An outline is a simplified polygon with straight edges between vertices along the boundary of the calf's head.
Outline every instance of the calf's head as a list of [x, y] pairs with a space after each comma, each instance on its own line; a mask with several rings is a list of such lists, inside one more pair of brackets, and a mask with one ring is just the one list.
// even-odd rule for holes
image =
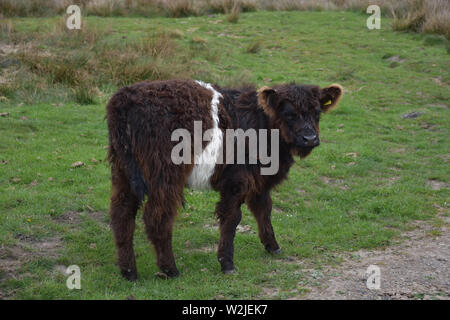
[[258, 103], [269, 117], [276, 128], [280, 129], [281, 137], [289, 147], [292, 153], [304, 157], [310, 154], [313, 148], [317, 147], [320, 143], [319, 132], [319, 126], [320, 116], [322, 112], [326, 112], [335, 107], [342, 96], [343, 90], [337, 83], [322, 89], [317, 86], [307, 85], [288, 84], [271, 87], [264, 87], [258, 90]]

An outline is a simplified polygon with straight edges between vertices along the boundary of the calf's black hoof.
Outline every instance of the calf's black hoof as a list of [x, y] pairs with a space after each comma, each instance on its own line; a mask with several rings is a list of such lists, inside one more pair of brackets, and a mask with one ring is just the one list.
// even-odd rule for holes
[[126, 270], [121, 270], [121, 273], [123, 277], [129, 281], [136, 281], [138, 278], [137, 270], [125, 269]]
[[229, 260], [221, 259], [219, 257], [219, 261], [221, 265], [221, 270], [223, 274], [231, 274], [235, 273], [235, 269], [234, 264], [233, 262]]
[[270, 253], [271, 254], [276, 255], [280, 255], [282, 252], [281, 248], [278, 248], [274, 249], [266, 247], [266, 251]]
[[233, 269], [222, 270], [222, 273], [226, 275], [233, 274], [237, 273], [236, 272], [236, 271], [233, 267]]
[[164, 274], [169, 278], [175, 278], [179, 276], [180, 274], [178, 270], [179, 269], [168, 269], [162, 268], [161, 270], [163, 274]]

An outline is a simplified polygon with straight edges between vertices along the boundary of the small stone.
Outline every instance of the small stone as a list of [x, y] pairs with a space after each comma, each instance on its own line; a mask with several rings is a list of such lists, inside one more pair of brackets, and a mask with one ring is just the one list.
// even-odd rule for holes
[[76, 161], [78, 162], [74, 162], [72, 165], [72, 167], [76, 168], [79, 167], [84, 166], [84, 163], [80, 161]]
[[424, 112], [410, 112], [412, 113], [403, 114], [402, 117], [404, 119], [411, 119], [416, 118], [424, 114]]
[[399, 56], [393, 56], [387, 59], [387, 60], [392, 63], [397, 63], [397, 65], [406, 61], [406, 59], [399, 58], [401, 57]]

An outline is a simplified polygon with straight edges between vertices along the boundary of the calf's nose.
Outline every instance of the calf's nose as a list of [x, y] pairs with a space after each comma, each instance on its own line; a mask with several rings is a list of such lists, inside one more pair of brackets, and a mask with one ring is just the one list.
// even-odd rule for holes
[[319, 140], [317, 135], [315, 134], [311, 135], [303, 136], [304, 143], [308, 146], [314, 147], [319, 145]]

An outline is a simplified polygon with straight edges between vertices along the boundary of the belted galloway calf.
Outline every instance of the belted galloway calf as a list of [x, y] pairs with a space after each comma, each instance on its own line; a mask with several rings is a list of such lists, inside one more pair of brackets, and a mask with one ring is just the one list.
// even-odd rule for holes
[[[220, 200], [217, 204], [215, 211], [220, 227], [220, 239], [218, 247], [218, 258], [223, 273], [234, 272], [233, 254], [234, 250], [233, 243], [237, 226], [241, 219], [241, 205], [245, 202], [257, 221], [260, 239], [268, 253], [280, 253], [271, 222], [272, 201], [270, 194], [271, 189], [285, 179], [294, 161], [294, 156], [305, 157], [319, 144], [319, 122], [321, 114], [336, 106], [343, 93], [342, 87], [336, 84], [323, 88], [311, 85], [285, 84], [263, 87], [258, 90], [252, 87], [237, 89], [227, 89], [193, 80], [145, 81], [122, 88], [115, 93], [106, 107], [109, 136], [109, 159], [112, 176], [112, 194], [110, 206], [111, 223], [118, 254], [118, 265], [123, 276], [134, 281], [138, 276], [133, 245], [136, 212], [144, 201], [143, 214], [147, 236], [154, 246], [160, 270], [171, 278], [178, 275], [172, 248], [172, 229], [177, 210], [183, 203], [183, 187], [210, 188], [220, 193]], [[242, 135], [228, 135], [229, 130], [244, 133], [244, 144], [238, 141]], [[270, 155], [275, 165], [267, 162], [263, 155]], [[196, 142], [196, 132], [199, 128], [203, 134]]]

